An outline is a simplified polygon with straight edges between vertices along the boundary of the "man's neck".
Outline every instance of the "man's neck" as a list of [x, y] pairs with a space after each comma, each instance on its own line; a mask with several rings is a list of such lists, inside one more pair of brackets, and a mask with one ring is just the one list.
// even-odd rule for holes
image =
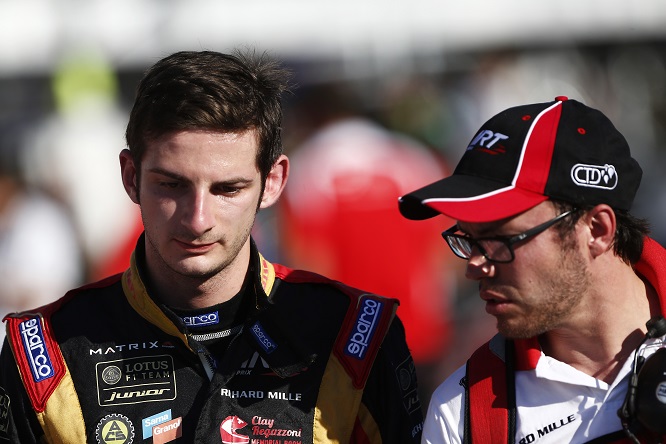
[[250, 246], [249, 242], [233, 261], [222, 270], [211, 276], [201, 277], [188, 276], [177, 273], [167, 266], [163, 261], [146, 259], [146, 267], [152, 295], [161, 302], [171, 307], [186, 309], [194, 309], [210, 307], [228, 301], [240, 291], [247, 275], [250, 261]]
[[596, 279], [588, 292], [584, 295], [580, 306], [565, 325], [542, 335], [540, 340], [544, 353], [570, 365], [587, 374], [611, 384], [620, 372], [623, 364], [643, 339], [646, 331], [645, 322], [660, 311], [656, 293], [651, 285], [636, 275], [631, 267], [626, 265], [617, 267], [611, 274], [606, 270], [602, 280]]

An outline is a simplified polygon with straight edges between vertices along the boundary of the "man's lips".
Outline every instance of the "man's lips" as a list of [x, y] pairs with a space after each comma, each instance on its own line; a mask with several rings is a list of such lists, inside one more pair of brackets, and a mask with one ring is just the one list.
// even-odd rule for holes
[[480, 289], [479, 291], [481, 299], [487, 302], [506, 302], [507, 298], [498, 292], [493, 290], [485, 289]]
[[175, 243], [181, 248], [189, 252], [194, 253], [204, 253], [212, 249], [215, 243], [196, 243], [186, 242], [175, 240]]
[[512, 303], [511, 301], [497, 292], [490, 290], [480, 290], [480, 298], [486, 302], [486, 312], [492, 315], [496, 316], [505, 313], [506, 311]]

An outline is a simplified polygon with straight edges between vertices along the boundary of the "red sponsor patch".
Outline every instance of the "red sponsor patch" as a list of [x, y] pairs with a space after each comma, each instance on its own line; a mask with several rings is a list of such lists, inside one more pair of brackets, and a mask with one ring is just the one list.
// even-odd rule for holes
[[153, 427], [152, 432], [153, 444], [163, 444], [174, 440], [182, 436], [182, 417], [178, 417], [170, 421], [159, 424]]

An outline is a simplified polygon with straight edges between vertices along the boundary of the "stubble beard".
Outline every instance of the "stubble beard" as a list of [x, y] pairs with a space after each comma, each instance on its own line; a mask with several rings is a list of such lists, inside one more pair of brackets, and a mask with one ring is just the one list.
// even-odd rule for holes
[[215, 277], [226, 270], [237, 260], [240, 253], [251, 233], [252, 226], [250, 226], [239, 236], [232, 239], [230, 244], [227, 239], [218, 240], [218, 248], [224, 247], [226, 254], [222, 261], [212, 265], [212, 267], [205, 269], [189, 269], [173, 263], [167, 259], [147, 234], [146, 237], [147, 248], [151, 248], [158, 259], [158, 273], [172, 281], [179, 281], [180, 283], [189, 282], [189, 285], [198, 286]]
[[[167, 281], [183, 283], [187, 282], [186, 286], [195, 286], [200, 287], [213, 278], [227, 270], [233, 262], [237, 260], [239, 254], [251, 235], [254, 224], [254, 220], [248, 226], [244, 228], [240, 236], [235, 237], [230, 244], [224, 237], [216, 242], [222, 246], [226, 246], [227, 255], [225, 259], [208, 270], [189, 271], [171, 264], [163, 254], [158, 247], [158, 243], [154, 242], [149, 235], [148, 230], [144, 230], [145, 236], [145, 248], [152, 250], [154, 255], [158, 260], [156, 273], [165, 277]], [[263, 187], [257, 202], [254, 215], [256, 216], [259, 211], [262, 197], [264, 192]], [[142, 214], [142, 219], [145, 225], [146, 218]], [[140, 211], [144, 212], [142, 206]]]
[[522, 339], [532, 338], [558, 327], [572, 315], [580, 306], [583, 294], [588, 290], [590, 281], [582, 255], [573, 244], [563, 243], [557, 267], [547, 269], [540, 277], [540, 294], [530, 295], [528, 301], [523, 300], [524, 315], [520, 318], [497, 319], [497, 330], [507, 338]]

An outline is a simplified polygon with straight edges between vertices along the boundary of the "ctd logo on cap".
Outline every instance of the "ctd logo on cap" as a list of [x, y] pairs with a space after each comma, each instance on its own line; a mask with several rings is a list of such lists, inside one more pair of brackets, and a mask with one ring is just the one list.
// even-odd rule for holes
[[615, 188], [618, 182], [618, 176], [615, 167], [612, 165], [606, 164], [602, 166], [582, 164], [575, 164], [571, 171], [571, 178], [576, 185], [611, 190]]

